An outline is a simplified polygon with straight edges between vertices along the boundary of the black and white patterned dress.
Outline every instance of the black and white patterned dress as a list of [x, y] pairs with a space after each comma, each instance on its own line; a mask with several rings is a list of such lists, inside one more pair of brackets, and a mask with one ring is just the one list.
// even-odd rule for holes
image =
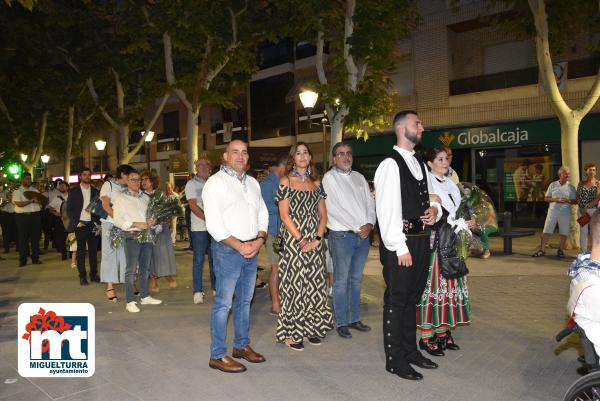
[[[293, 236], [282, 225], [280, 229], [280, 235], [283, 241], [281, 257], [279, 264], [279, 286], [281, 310], [278, 316], [276, 335], [277, 341], [282, 342], [289, 338], [296, 342], [302, 341], [304, 337], [324, 337], [328, 331], [333, 329], [333, 313], [327, 297], [327, 286], [325, 256], [323, 246], [319, 245], [313, 252], [301, 252]], [[299, 191], [280, 184], [276, 196], [276, 200], [288, 199], [290, 216], [304, 238], [315, 237], [319, 225], [318, 206], [320, 200], [327, 196], [321, 186], [312, 191]]]

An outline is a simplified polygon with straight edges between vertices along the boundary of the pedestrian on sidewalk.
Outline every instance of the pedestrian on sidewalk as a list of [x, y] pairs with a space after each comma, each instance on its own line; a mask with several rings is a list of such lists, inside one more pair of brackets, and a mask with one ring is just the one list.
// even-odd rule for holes
[[549, 240], [557, 225], [559, 230], [560, 237], [559, 248], [556, 255], [560, 258], [565, 256], [564, 252], [567, 236], [569, 235], [571, 219], [571, 206], [577, 203], [577, 192], [574, 186], [569, 183], [570, 171], [567, 166], [561, 166], [558, 171], [559, 180], [552, 182], [547, 189], [545, 196], [544, 201], [550, 203], [547, 214], [543, 230], [540, 247], [532, 256], [535, 257], [540, 257], [545, 255], [545, 250]]
[[[587, 163], [584, 167], [585, 179], [579, 182], [577, 189], [577, 203], [579, 207], [579, 215], [582, 216], [587, 215], [590, 217], [594, 214], [597, 209], [597, 205], [600, 192], [600, 187], [599, 182], [596, 178], [597, 168], [595, 164], [591, 163]], [[591, 234], [590, 223], [580, 226], [580, 248], [581, 252], [588, 252], [588, 235]]]
[[18, 242], [17, 229], [15, 217], [15, 205], [12, 199], [12, 192], [11, 188], [7, 186], [0, 192], [0, 224], [2, 231], [4, 253], [9, 253], [11, 244], [15, 242], [17, 253], [18, 251]]
[[277, 197], [282, 225], [280, 232], [283, 244], [279, 267], [281, 311], [278, 316], [276, 334], [277, 342], [283, 342], [296, 352], [304, 349], [303, 339], [306, 338], [311, 345], [320, 345], [327, 332], [334, 328], [332, 309], [328, 301], [325, 256], [324, 247], [322, 243], [327, 224], [326, 195], [321, 184], [318, 173], [312, 161], [312, 154], [306, 143], [298, 142], [291, 150], [286, 167], [286, 174], [280, 181]]
[[79, 275], [81, 285], [89, 285], [85, 266], [86, 250], [87, 249], [90, 267], [90, 281], [100, 282], [97, 270], [97, 255], [99, 239], [94, 230], [94, 223], [99, 223], [97, 216], [91, 214], [87, 209], [91, 200], [99, 196], [99, 191], [91, 185], [91, 170], [85, 166], [79, 173], [79, 185], [69, 191], [67, 203], [67, 213], [69, 217], [69, 226], [67, 231], [75, 233], [77, 244], [77, 264]]
[[247, 367], [228, 356], [226, 341], [228, 316], [235, 298], [233, 315], [234, 325], [233, 358], [242, 358], [252, 363], [264, 362], [265, 358], [251, 348], [249, 332], [250, 322], [250, 306], [253, 296], [257, 270], [257, 255], [261, 247], [265, 243], [268, 226], [268, 212], [261, 194], [259, 183], [245, 173], [249, 158], [247, 144], [240, 140], [234, 140], [229, 143], [223, 156], [224, 163], [219, 171], [208, 179], [202, 191], [202, 199], [207, 230], [214, 239], [211, 249], [216, 277], [216, 293], [211, 312], [211, 344], [209, 366], [227, 373], [236, 373], [245, 371]]
[[100, 191], [100, 199], [102, 203], [102, 207], [106, 214], [101, 220], [102, 236], [101, 257], [101, 282], [106, 283], [106, 296], [109, 301], [117, 302], [118, 298], [114, 288], [114, 284], [125, 282], [126, 259], [124, 247], [113, 248], [110, 238], [110, 233], [114, 225], [113, 219], [114, 215], [113, 204], [113, 198], [126, 190], [128, 175], [135, 169], [128, 164], [118, 165], [115, 174], [116, 178], [108, 179], [104, 182]]
[[361, 322], [359, 309], [362, 277], [370, 246], [369, 236], [376, 222], [375, 206], [368, 183], [362, 174], [352, 170], [353, 154], [351, 146], [343, 142], [339, 142], [331, 149], [335, 164], [323, 177], [323, 187], [327, 195], [326, 202], [329, 252], [333, 261], [333, 302], [337, 331], [342, 338], [352, 338], [349, 328], [363, 332], [370, 331], [370, 327]]
[[67, 232], [62, 217], [62, 212], [68, 198], [68, 188], [66, 183], [60, 179], [55, 182], [57, 194], [55, 193], [51, 193], [50, 200], [47, 208], [50, 214], [50, 223], [53, 227], [52, 231], [54, 236], [52, 243], [61, 255], [63, 261], [68, 259], [67, 248]]
[[[421, 337], [419, 344], [421, 349], [434, 356], [444, 356], [444, 349], [458, 350], [459, 346], [455, 342], [450, 331], [458, 325], [470, 324], [470, 306], [466, 275], [458, 278], [447, 278], [443, 276], [440, 266], [439, 249], [447, 245], [439, 243], [441, 237], [436, 234], [435, 246], [430, 257], [427, 281], [425, 289], [417, 306], [417, 324]], [[456, 213], [461, 202], [461, 195], [458, 187], [447, 174], [449, 166], [449, 159], [444, 147], [436, 147], [426, 152], [426, 160], [433, 179], [431, 181], [433, 192], [441, 198], [443, 213], [441, 218], [432, 228], [437, 232], [445, 228], [454, 236], [456, 245], [458, 243], [456, 231], [469, 230], [476, 225], [473, 219], [467, 221], [457, 217]]]
[[[161, 229], [157, 234], [152, 249], [152, 254], [150, 260], [150, 288], [151, 292], [159, 292], [158, 282], [158, 278], [165, 277], [171, 288], [176, 288], [176, 278], [177, 270], [174, 250], [170, 232], [171, 220], [167, 221], [159, 221], [156, 223], [161, 225]], [[151, 198], [158, 192], [156, 189], [159, 183], [157, 175], [150, 171], [146, 171], [141, 174], [143, 192]]]
[[376, 206], [377, 218], [380, 230], [380, 259], [383, 265], [383, 274], [386, 285], [384, 296], [384, 343], [386, 358], [386, 371], [408, 380], [421, 380], [424, 376], [414, 369], [411, 364], [427, 369], [437, 368], [437, 364], [424, 357], [417, 349], [416, 330], [416, 305], [426, 285], [430, 250], [430, 228], [441, 216], [441, 207], [439, 202], [431, 200], [430, 195], [433, 189], [430, 176], [421, 157], [414, 152], [414, 148], [421, 140], [424, 129], [416, 111], [401, 111], [394, 116], [393, 124], [397, 141], [391, 153], [378, 167], [375, 174]]
[[157, 223], [155, 219], [146, 217], [148, 205], [150, 198], [140, 190], [141, 180], [139, 172], [133, 170], [128, 174], [127, 183], [127, 190], [113, 197], [113, 224], [125, 232], [124, 244], [126, 259], [125, 281], [126, 299], [126, 308], [128, 312], [136, 313], [140, 311], [137, 305], [135, 292], [136, 270], [138, 271], [140, 299], [140, 305], [160, 305], [162, 301], [149, 296], [149, 287], [148, 283], [153, 244], [140, 238], [139, 234], [143, 230], [152, 229]]
[[12, 201], [15, 206], [15, 220], [17, 228], [19, 256], [19, 267], [25, 266], [29, 255], [31, 255], [32, 264], [42, 264], [39, 259], [40, 251], [39, 244], [41, 236], [42, 227], [41, 214], [41, 206], [36, 198], [29, 199], [25, 196], [25, 192], [38, 192], [38, 190], [32, 186], [32, 179], [30, 173], [24, 173], [21, 186], [12, 193]]
[[210, 253], [210, 236], [207, 230], [206, 221], [202, 199], [202, 195], [204, 187], [210, 175], [211, 167], [210, 162], [206, 157], [201, 157], [194, 163], [196, 170], [196, 175], [188, 181], [185, 187], [185, 194], [191, 214], [190, 218], [191, 224], [190, 229], [193, 254], [192, 272], [193, 284], [193, 300], [194, 304], [203, 304], [205, 294], [203, 286], [203, 277], [204, 258], [207, 253], [209, 254], [209, 266], [211, 281], [211, 286], [214, 291], [215, 287], [213, 268], [213, 262]]
[[269, 214], [269, 220], [267, 236], [265, 245], [270, 263], [271, 267], [269, 278], [269, 282], [271, 301], [271, 314], [277, 315], [280, 311], [278, 268], [280, 256], [279, 251], [275, 249], [280, 228], [281, 222], [279, 215], [279, 210], [276, 198], [276, 194], [280, 179], [284, 176], [287, 157], [282, 157], [268, 166], [268, 174], [260, 183], [261, 193]]

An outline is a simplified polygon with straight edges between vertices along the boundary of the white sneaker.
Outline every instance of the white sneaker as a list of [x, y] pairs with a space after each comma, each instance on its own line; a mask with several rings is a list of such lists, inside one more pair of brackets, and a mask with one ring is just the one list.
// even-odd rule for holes
[[212, 290], [212, 294], [214, 298], [216, 295], [216, 290]]
[[140, 309], [136, 306], [137, 302], [133, 301], [132, 302], [128, 302], [126, 305], [126, 311], [133, 313], [141, 312], [140, 311]]
[[193, 296], [193, 300], [194, 304], [203, 304], [204, 302], [204, 292], [195, 292]]
[[141, 298], [141, 304], [147, 305], [145, 304], [152, 305], [157, 305], [162, 303], [162, 300], [157, 299], [150, 296], [148, 296], [144, 298]]

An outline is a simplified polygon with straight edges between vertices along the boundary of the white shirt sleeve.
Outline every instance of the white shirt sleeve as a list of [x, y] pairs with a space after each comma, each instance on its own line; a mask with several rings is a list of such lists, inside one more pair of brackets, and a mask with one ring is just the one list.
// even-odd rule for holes
[[258, 226], [260, 231], [268, 232], [269, 213], [263, 198], [262, 197], [262, 193], [260, 190], [260, 185], [256, 181], [257, 191], [258, 189], [259, 203]]
[[[219, 242], [233, 235], [231, 233], [226, 227], [220, 208], [220, 193], [219, 195], [220, 187], [224, 185], [218, 181], [218, 177], [215, 176], [208, 179], [202, 191], [202, 199], [204, 207], [205, 218], [207, 230], [214, 239]], [[186, 184], [186, 198], [188, 191], [188, 187]], [[267, 225], [268, 223], [268, 216], [267, 218]]]
[[200, 200], [195, 198], [197, 198], [197, 196], [194, 188], [194, 184], [192, 180], [190, 180], [186, 183], [185, 190], [185, 196], [189, 203], [190, 198], [191, 199], [196, 199], [196, 202], [198, 205], [200, 202]]
[[105, 197], [111, 198], [112, 188], [112, 184], [108, 181], [106, 181], [102, 186], [100, 192], [100, 198]]
[[403, 230], [402, 200], [401, 196], [399, 172], [395, 159], [390, 158], [386, 158], [379, 166], [376, 171], [374, 180], [376, 192], [376, 212], [383, 243], [388, 250], [393, 251], [399, 256], [409, 253], [406, 243], [406, 237]]
[[125, 197], [118, 197], [114, 199], [113, 210], [113, 224], [119, 228], [123, 230], [128, 230], [132, 228], [133, 222], [127, 219], [126, 212]]
[[[428, 191], [429, 194], [435, 194], [437, 195], [431, 181], [431, 175], [427, 167], [428, 166], [425, 166], [425, 170], [426, 174]], [[437, 222], [441, 219], [442, 215], [442, 207], [439, 203], [434, 201], [430, 201], [431, 206], [436, 208], [438, 212], [436, 218], [436, 222]]]
[[369, 186], [366, 180], [363, 175], [365, 193], [367, 212], [367, 222], [374, 226], [376, 222], [377, 217], [376, 215], [375, 202], [371, 194]]

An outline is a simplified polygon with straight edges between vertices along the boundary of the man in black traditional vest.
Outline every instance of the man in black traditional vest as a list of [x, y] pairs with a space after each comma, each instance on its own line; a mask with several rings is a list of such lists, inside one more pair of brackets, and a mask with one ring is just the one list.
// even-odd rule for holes
[[380, 260], [383, 265], [383, 273], [386, 286], [384, 298], [383, 330], [386, 359], [386, 370], [407, 380], [420, 380], [424, 377], [410, 365], [427, 369], [437, 368], [437, 364], [426, 358], [416, 348], [416, 304], [423, 291], [426, 284], [430, 254], [430, 228], [441, 216], [441, 208], [438, 197], [430, 194], [431, 187], [429, 173], [423, 161], [412, 149], [420, 142], [424, 128], [415, 111], [402, 111], [395, 116], [393, 124], [397, 140], [392, 152], [378, 167], [375, 174], [376, 208], [380, 232]]

